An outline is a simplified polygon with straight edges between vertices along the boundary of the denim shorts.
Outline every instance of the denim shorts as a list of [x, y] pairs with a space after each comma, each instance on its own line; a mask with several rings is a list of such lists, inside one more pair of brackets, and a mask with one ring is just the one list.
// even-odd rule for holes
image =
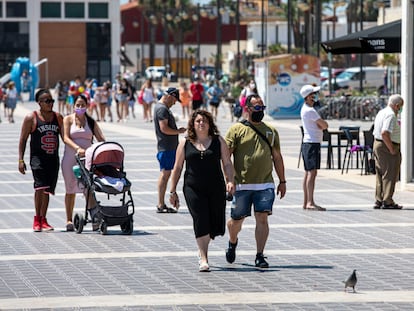
[[252, 204], [254, 207], [254, 212], [264, 212], [270, 215], [272, 214], [272, 208], [275, 198], [275, 192], [273, 188], [263, 190], [246, 190], [236, 191], [234, 197], [231, 210], [231, 218], [237, 220], [247, 217], [251, 216], [251, 210]]
[[170, 150], [168, 151], [161, 151], [157, 153], [157, 158], [159, 162], [160, 166], [160, 170], [172, 170], [174, 166], [176, 155], [176, 150]]

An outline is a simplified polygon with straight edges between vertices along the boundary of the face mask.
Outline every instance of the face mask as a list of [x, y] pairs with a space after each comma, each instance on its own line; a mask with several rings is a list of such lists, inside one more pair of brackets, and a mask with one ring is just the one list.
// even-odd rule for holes
[[75, 108], [74, 110], [77, 115], [82, 115], [86, 113], [87, 108], [86, 107], [84, 108]]
[[403, 108], [403, 107], [401, 106], [398, 111], [401, 115]]
[[315, 93], [313, 98], [313, 102], [315, 103], [319, 101], [319, 95], [316, 93]]
[[251, 115], [251, 120], [254, 122], [261, 122], [264, 116], [264, 111], [253, 111]]

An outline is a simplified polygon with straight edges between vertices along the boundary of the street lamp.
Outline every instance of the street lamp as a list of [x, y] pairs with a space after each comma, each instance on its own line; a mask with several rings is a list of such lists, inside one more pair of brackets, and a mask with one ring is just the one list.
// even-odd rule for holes
[[333, 38], [336, 38], [336, 28], [337, 18], [336, 11], [337, 7], [339, 7], [347, 5], [347, 3], [343, 1], [335, 1], [333, 4]]
[[222, 44], [222, 33], [221, 35], [222, 27], [222, 15], [221, 4], [221, 0], [216, 0], [217, 6], [217, 26], [216, 30], [217, 48], [215, 64], [216, 78], [219, 78], [219, 74], [221, 73], [221, 64]]

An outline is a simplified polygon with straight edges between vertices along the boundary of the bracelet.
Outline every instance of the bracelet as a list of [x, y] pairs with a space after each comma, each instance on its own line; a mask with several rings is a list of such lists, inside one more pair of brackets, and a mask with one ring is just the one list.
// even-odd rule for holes
[[177, 191], [171, 191], [170, 194], [171, 196], [178, 193], [175, 192]]
[[286, 184], [286, 180], [282, 181], [280, 181], [279, 184]]
[[25, 161], [23, 159], [19, 159], [19, 163], [24, 163]]

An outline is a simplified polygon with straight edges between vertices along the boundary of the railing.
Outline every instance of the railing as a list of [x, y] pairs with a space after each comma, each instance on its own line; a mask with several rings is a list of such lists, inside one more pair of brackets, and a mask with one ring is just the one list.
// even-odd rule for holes
[[321, 105], [316, 108], [323, 119], [344, 119], [368, 121], [373, 121], [378, 111], [386, 106], [388, 98], [385, 96], [375, 97], [377, 96], [341, 96], [339, 97], [328, 97], [321, 100]]

